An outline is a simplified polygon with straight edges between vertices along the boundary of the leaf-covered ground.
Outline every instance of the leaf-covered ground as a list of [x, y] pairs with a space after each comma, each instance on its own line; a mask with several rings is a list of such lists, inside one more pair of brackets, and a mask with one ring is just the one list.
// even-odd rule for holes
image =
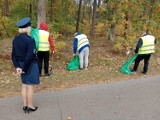
[[[139, 72], [135, 75], [126, 75], [119, 72], [120, 67], [121, 67], [126, 60], [133, 55], [133, 53], [129, 56], [125, 56], [127, 55], [123, 54], [118, 55], [111, 52], [111, 48], [113, 43], [111, 43], [105, 39], [96, 39], [89, 42], [91, 43], [89, 62], [89, 69], [86, 71], [82, 70], [72, 71], [67, 71], [66, 68], [67, 64], [72, 57], [72, 42], [73, 41], [69, 40], [66, 41], [67, 47], [66, 49], [62, 51], [61, 55], [55, 53], [52, 65], [51, 65], [53, 69], [52, 74], [49, 78], [41, 77], [41, 81], [40, 85], [36, 86], [35, 87], [35, 92], [54, 90], [63, 90], [64, 88], [68, 88], [82, 86], [86, 86], [91, 84], [106, 83], [114, 82], [122, 80], [128, 80], [144, 76], [140, 73], [143, 67], [143, 62], [141, 62], [138, 71]], [[21, 82], [20, 78], [16, 76], [15, 71], [15, 70], [12, 64], [10, 55], [11, 53], [12, 43], [12, 39], [6, 39], [4, 40], [0, 40], [0, 98], [20, 95], [21, 89]], [[149, 71], [146, 77], [154, 75], [159, 75], [160, 65], [159, 54], [159, 50], [157, 50], [155, 54], [151, 57], [149, 68]]]

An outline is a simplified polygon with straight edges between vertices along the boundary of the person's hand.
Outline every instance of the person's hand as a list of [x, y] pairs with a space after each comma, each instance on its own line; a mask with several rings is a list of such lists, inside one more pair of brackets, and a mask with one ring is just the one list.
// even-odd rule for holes
[[16, 68], [16, 73], [19, 77], [23, 72], [21, 68]]
[[54, 51], [52, 51], [52, 54], [54, 54]]

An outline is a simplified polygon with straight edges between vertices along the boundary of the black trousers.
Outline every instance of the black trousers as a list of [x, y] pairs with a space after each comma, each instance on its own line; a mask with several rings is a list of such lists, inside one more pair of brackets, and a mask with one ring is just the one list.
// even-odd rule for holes
[[147, 73], [148, 69], [149, 62], [151, 55], [152, 54], [145, 54], [143, 55], [138, 55], [136, 59], [135, 58], [135, 62], [133, 70], [136, 71], [137, 71], [139, 64], [141, 60], [144, 60], [144, 64], [143, 71], [145, 73]]
[[41, 75], [42, 71], [42, 65], [44, 65], [44, 70], [45, 74], [48, 74], [49, 64], [49, 51], [39, 51], [37, 54], [39, 61], [38, 60], [39, 72]]

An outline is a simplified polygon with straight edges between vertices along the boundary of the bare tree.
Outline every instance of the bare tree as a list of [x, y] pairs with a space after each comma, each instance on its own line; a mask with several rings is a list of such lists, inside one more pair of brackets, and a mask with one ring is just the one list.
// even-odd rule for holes
[[85, 19], [86, 9], [86, 7], [87, 1], [84, 0], [83, 5], [82, 12], [83, 10], [82, 17], [82, 22], [83, 24], [83, 19]]
[[39, 0], [38, 3], [38, 28], [40, 23], [40, 22], [45, 21], [46, 21], [46, 0]]
[[8, 16], [9, 16], [9, 1], [7, 0], [5, 0], [5, 15]]
[[29, 10], [30, 16], [32, 19], [32, 5], [31, 0], [29, 4]]
[[129, 32], [129, 23], [130, 19], [129, 21], [130, 17], [128, 13], [127, 14], [126, 12], [125, 16], [124, 20], [125, 18], [124, 30], [124, 34], [123, 35], [126, 40], [127, 38], [127, 36]]
[[94, 0], [93, 5], [93, 13], [91, 26], [90, 33], [90, 37], [91, 39], [94, 38], [94, 29], [96, 21], [96, 10], [97, 4], [97, 0]]
[[[109, 35], [108, 38], [109, 40], [114, 41], [115, 39], [115, 31], [116, 25], [116, 21], [112, 21], [114, 22], [111, 22]], [[114, 16], [115, 15], [117, 10], [120, 3], [120, 0], [118, 0], [115, 6], [112, 11], [112, 16]]]
[[77, 19], [76, 32], [80, 31], [79, 30], [79, 28], [80, 16], [81, 10], [82, 0], [80, 0], [79, 3], [79, 7], [78, 12]]
[[[100, 16], [100, 10], [99, 10], [97, 11], [96, 12], [96, 18], [98, 18], [99, 20]], [[102, 0], [98, 0], [98, 3], [97, 8], [101, 8], [100, 7]]]
[[99, 8], [101, 4], [101, 1], [103, 0], [98, 0], [98, 4], [97, 7]]

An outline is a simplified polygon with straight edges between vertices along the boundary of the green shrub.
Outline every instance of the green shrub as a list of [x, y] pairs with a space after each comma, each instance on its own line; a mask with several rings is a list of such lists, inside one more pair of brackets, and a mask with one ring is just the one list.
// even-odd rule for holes
[[96, 27], [95, 28], [95, 36], [99, 37], [103, 37], [107, 35], [107, 29], [106, 31], [107, 26], [103, 23], [98, 23]]
[[132, 37], [128, 36], [127, 35], [127, 39], [125, 39], [122, 37], [118, 36], [116, 39], [115, 44], [113, 46], [112, 51], [118, 54], [121, 53], [123, 54], [126, 53], [127, 49], [128, 51], [129, 49], [134, 47], [135, 46], [134, 42], [135, 43], [134, 39]]
[[16, 35], [14, 34], [17, 33], [17, 27], [15, 27], [15, 25], [14, 20], [4, 16], [0, 18], [0, 23], [2, 23], [2, 25], [0, 27], [0, 37], [1, 39], [6, 38], [12, 37]]
[[67, 44], [65, 42], [61, 41], [59, 42], [55, 42], [55, 57], [58, 59], [60, 59], [63, 55], [65, 52], [66, 50], [67, 52]]

